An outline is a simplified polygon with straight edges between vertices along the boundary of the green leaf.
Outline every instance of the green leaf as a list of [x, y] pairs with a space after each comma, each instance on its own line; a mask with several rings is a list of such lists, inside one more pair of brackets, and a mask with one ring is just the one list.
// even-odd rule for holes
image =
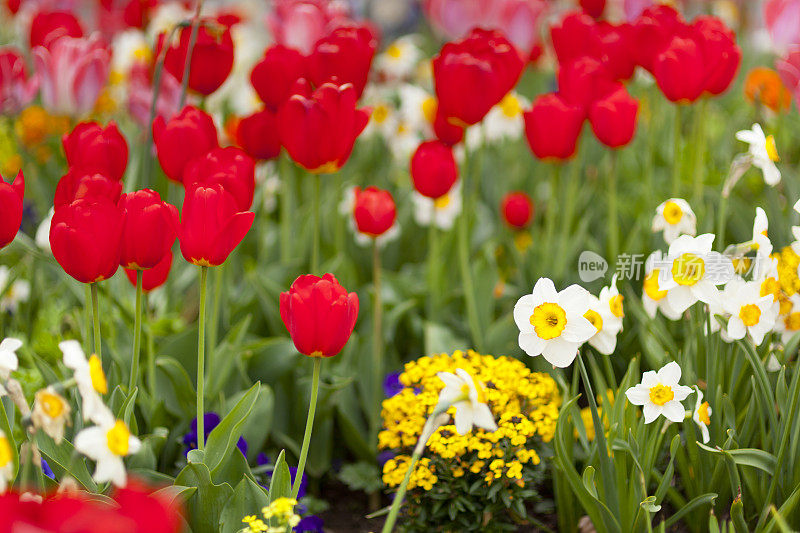
[[[13, 468], [14, 473], [18, 472], [19, 464], [19, 459], [18, 450], [14, 440], [13, 435], [6, 412], [5, 402], [0, 401], [0, 428], [8, 440], [9, 445], [11, 449], [12, 459], [14, 467]], [[12, 417], [14, 412], [12, 406]]]
[[242, 398], [221, 421], [217, 427], [210, 433], [206, 444], [204, 461], [213, 473], [220, 465], [224, 458], [228, 457], [241, 435], [244, 422], [251, 411], [258, 397], [260, 387], [260, 383], [255, 383]]
[[664, 524], [667, 529], [678, 522], [684, 516], [696, 509], [708, 504], [712, 504], [717, 497], [717, 493], [708, 493], [697, 496], [693, 499], [666, 520]]
[[261, 516], [261, 509], [269, 505], [269, 499], [266, 491], [249, 477], [245, 477], [237, 484], [232, 497], [228, 501], [221, 514], [219, 524], [221, 533], [235, 533], [239, 531], [243, 528], [242, 518], [248, 515]]
[[196, 487], [196, 492], [187, 500], [187, 517], [192, 528], [199, 532], [213, 532], [218, 530], [221, 513], [234, 490], [228, 483], [214, 484], [211, 479], [209, 468], [204, 463], [189, 463], [181, 470], [175, 480], [175, 485], [186, 487]]
[[719, 448], [713, 448], [698, 442], [697, 446], [708, 452], [721, 455], [726, 453], [733, 457], [734, 462], [738, 465], [749, 466], [757, 468], [765, 472], [770, 475], [774, 475], [777, 462], [775, 456], [765, 451], [753, 448], [746, 448], [727, 450], [723, 450]]
[[367, 493], [371, 493], [379, 491], [384, 487], [376, 463], [362, 461], [354, 464], [347, 464], [342, 467], [338, 477], [345, 484], [353, 491], [362, 491]]
[[165, 403], [168, 410], [177, 416], [190, 419], [196, 415], [196, 397], [194, 387], [186, 371], [176, 359], [169, 357], [159, 357], [156, 362], [157, 370], [156, 374], [157, 388], [160, 397]]
[[65, 439], [57, 446], [52, 439], [43, 432], [39, 431], [36, 435], [37, 445], [58, 479], [63, 479], [66, 474], [74, 478], [87, 490], [91, 492], [97, 492], [98, 488], [96, 484], [92, 479], [86, 466], [85, 460], [75, 452], [72, 444]]
[[597, 498], [597, 491], [594, 480], [595, 470], [593, 466], [590, 465], [585, 468], [582, 478], [583, 484], [587, 491], [595, 498]]
[[269, 495], [269, 501], [271, 503], [282, 497], [289, 497], [291, 494], [291, 482], [292, 484], [291, 474], [285, 459], [285, 451], [281, 450], [274, 467], [270, 484]]

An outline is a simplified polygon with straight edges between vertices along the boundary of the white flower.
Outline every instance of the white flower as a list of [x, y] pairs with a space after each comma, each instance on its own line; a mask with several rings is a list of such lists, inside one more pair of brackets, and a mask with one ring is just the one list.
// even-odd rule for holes
[[122, 487], [126, 485], [127, 477], [123, 460], [125, 456], [136, 454], [141, 446], [140, 440], [131, 434], [126, 424], [121, 420], [115, 420], [110, 413], [95, 423], [99, 424], [82, 430], [75, 437], [75, 449], [96, 462], [96, 466], [93, 478], [97, 483], [112, 482], [115, 486]]
[[261, 190], [262, 192], [262, 206], [266, 213], [270, 213], [274, 212], [277, 206], [277, 197], [282, 191], [282, 183], [280, 178], [276, 174], [271, 174], [264, 179]]
[[760, 296], [761, 282], [747, 282], [735, 277], [725, 288], [723, 295], [723, 306], [726, 312], [730, 314], [727, 330], [728, 336], [732, 339], [743, 339], [748, 332], [755, 345], [760, 345], [763, 341], [765, 335], [774, 328], [779, 309], [779, 303], [775, 301], [771, 294]]
[[51, 249], [49, 240], [50, 228], [53, 216], [54, 216], [54, 208], [50, 208], [47, 217], [42, 221], [37, 229], [35, 236], [35, 241], [38, 246], [49, 253], [51, 253]]
[[546, 360], [554, 366], [563, 368], [569, 366], [574, 360], [581, 345], [597, 333], [597, 329], [585, 316], [589, 310], [591, 295], [583, 288], [577, 285], [572, 285], [558, 293], [549, 278], [540, 278], [536, 283], [531, 294], [521, 297], [517, 302], [514, 309], [514, 319], [520, 331], [518, 340], [520, 347], [530, 356], [543, 355]]
[[773, 250], [773, 246], [768, 236], [768, 219], [765, 212], [761, 207], [757, 207], [753, 227], [752, 245], [756, 250], [756, 269], [763, 268], [761, 262], [767, 262]]
[[51, 385], [36, 392], [34, 405], [31, 416], [34, 427], [41, 429], [54, 440], [56, 444], [60, 443], [64, 436], [64, 428], [70, 419], [71, 408], [67, 401], [59, 394], [55, 390]]
[[476, 381], [466, 370], [458, 368], [455, 374], [447, 372], [440, 372], [436, 375], [444, 382], [445, 386], [440, 393], [437, 408], [444, 408], [444, 406], [452, 405], [456, 408], [455, 421], [456, 431], [462, 435], [471, 431], [473, 425], [489, 431], [495, 431], [497, 427], [493, 416], [486, 402], [484, 385]]
[[616, 348], [617, 336], [622, 329], [623, 305], [623, 296], [619, 294], [616, 286], [617, 276], [614, 275], [611, 285], [602, 289], [599, 298], [591, 295], [589, 309], [584, 316], [595, 327], [596, 333], [588, 340], [589, 344], [603, 354], [608, 355], [612, 354]]
[[[11, 372], [17, 370], [18, 366], [18, 358], [15, 352], [24, 344], [19, 339], [13, 338], [5, 338], [0, 344], [0, 382], [7, 381]], [[4, 396], [7, 392], [2, 383], [0, 384], [0, 396]]]
[[468, 128], [465, 134], [465, 142], [471, 150], [476, 149], [485, 142], [491, 143], [522, 138], [524, 130], [523, 110], [530, 107], [530, 101], [513, 91], [507, 94], [498, 104], [491, 108], [482, 122]]
[[[671, 320], [679, 320], [683, 314], [672, 309], [667, 300], [667, 291], [660, 288], [660, 283], [661, 273], [665, 264], [665, 259], [661, 251], [657, 250], [650, 255], [645, 263], [645, 278], [643, 282], [643, 290], [642, 297], [644, 309], [651, 318], [655, 318], [658, 311]], [[662, 268], [656, 268], [661, 264]]]
[[649, 371], [643, 374], [641, 383], [628, 389], [625, 394], [629, 401], [634, 405], [643, 406], [644, 421], [649, 424], [661, 415], [673, 422], [682, 422], [685, 417], [685, 410], [681, 402], [693, 391], [690, 387], [679, 385], [681, 370], [677, 362], [670, 362], [657, 372]]
[[403, 79], [411, 77], [414, 73], [418, 63], [422, 56], [422, 51], [418, 45], [419, 36], [412, 34], [403, 36], [395, 40], [381, 53], [375, 58], [375, 67], [377, 72], [382, 74], [389, 79]]
[[665, 242], [670, 245], [682, 234], [696, 236], [696, 216], [687, 201], [680, 198], [670, 198], [658, 206], [656, 210], [656, 214], [653, 219], [651, 228], [653, 232], [662, 231]]
[[152, 59], [152, 52], [148, 43], [146, 37], [142, 31], [134, 28], [130, 28], [115, 35], [112, 45], [112, 51], [110, 79], [114, 82], [121, 83], [126, 79], [133, 65], [140, 62], [147, 63]]
[[437, 103], [435, 97], [419, 86], [414, 84], [403, 84], [398, 88], [397, 93], [400, 104], [398, 109], [399, 121], [412, 131], [416, 132], [419, 136], [429, 137], [433, 132], [432, 126], [435, 119], [437, 108]]
[[11, 277], [11, 270], [4, 265], [0, 267], [0, 301], [0, 312], [16, 312], [19, 304], [28, 300], [30, 295], [30, 284], [27, 280], [21, 279], [16, 279], [9, 285], [9, 281]]
[[0, 493], [4, 493], [8, 487], [9, 483], [13, 481], [14, 477], [14, 471], [13, 452], [10, 441], [2, 430], [0, 430]]
[[63, 354], [63, 360], [66, 367], [74, 370], [74, 377], [80, 394], [82, 398], [82, 411], [84, 420], [90, 420], [95, 423], [100, 423], [101, 420], [107, 420], [112, 414], [103, 401], [101, 395], [108, 392], [107, 382], [100, 359], [94, 354], [87, 360], [78, 340], [62, 341], [59, 346]]
[[772, 135], [766, 136], [759, 124], [753, 124], [752, 130], [743, 130], [736, 133], [736, 138], [741, 141], [748, 143], [749, 147], [748, 153], [754, 167], [761, 169], [764, 180], [767, 185], [773, 186], [780, 182], [781, 178], [781, 174], [774, 163], [780, 160], [777, 151], [774, 137]]
[[449, 192], [435, 200], [424, 196], [415, 191], [412, 191], [411, 198], [414, 205], [414, 219], [418, 225], [426, 227], [433, 223], [437, 227], [441, 229], [448, 230], [452, 228], [462, 208], [461, 183], [459, 179], [453, 186]]
[[667, 291], [667, 301], [674, 311], [682, 313], [698, 300], [708, 304], [715, 304], [720, 295], [716, 285], [724, 284], [735, 276], [731, 259], [717, 252], [711, 250], [714, 239], [714, 234], [704, 234], [697, 237], [683, 235], [677, 238], [670, 246], [663, 274], [659, 282], [659, 289]]
[[712, 413], [712, 409], [707, 402], [703, 402], [703, 394], [697, 386], [694, 387], [696, 394], [696, 402], [692, 417], [694, 421], [700, 429], [703, 443], [709, 443], [710, 437], [708, 427], [710, 424], [710, 417]]

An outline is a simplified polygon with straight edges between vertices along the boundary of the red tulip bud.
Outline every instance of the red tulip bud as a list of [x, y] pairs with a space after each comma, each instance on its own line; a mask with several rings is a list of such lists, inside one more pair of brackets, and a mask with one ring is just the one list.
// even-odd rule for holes
[[50, 244], [55, 259], [70, 276], [83, 283], [91, 283], [111, 278], [119, 267], [121, 238], [123, 222], [120, 211], [113, 202], [105, 198], [79, 199], [69, 204], [56, 208], [51, 224], [50, 235]]
[[698, 99], [705, 89], [705, 69], [702, 52], [696, 41], [690, 38], [674, 37], [669, 44], [656, 58], [653, 65], [653, 74], [659, 87], [667, 99], [673, 102], [692, 102]]
[[229, 255], [243, 239], [249, 230], [254, 220], [254, 213], [248, 211], [244, 212], [238, 209], [235, 198], [219, 184], [206, 186], [197, 184], [187, 189], [178, 232], [181, 251], [187, 261], [200, 266], [217, 266], [225, 262]]
[[212, 149], [218, 146], [217, 131], [213, 120], [208, 114], [193, 106], [185, 106], [180, 113], [167, 122], [160, 116], [153, 121], [153, 136], [159, 161], [167, 177], [179, 183], [182, 181], [184, 169], [188, 162], [197, 157], [203, 156]]
[[348, 26], [334, 29], [331, 33], [318, 41], [308, 59], [308, 74], [311, 81], [318, 86], [326, 82], [332, 82], [336, 84], [352, 83], [358, 97], [360, 97], [366, 85], [372, 60], [377, 46], [377, 40], [372, 31], [366, 26]]
[[430, 140], [420, 144], [412, 156], [410, 164], [410, 171], [415, 189], [422, 195], [434, 199], [441, 197], [449, 192], [458, 178], [458, 168], [451, 147], [437, 140]]
[[53, 12], [40, 12], [35, 15], [31, 22], [29, 40], [31, 49], [37, 46], [43, 46], [48, 49], [55, 40], [63, 36], [78, 37], [83, 37], [84, 32], [79, 21], [76, 16], [67, 11], [55, 11]]
[[251, 73], [250, 80], [256, 92], [264, 103], [273, 113], [277, 113], [280, 106], [289, 98], [296, 83], [299, 79], [307, 76], [306, 69], [306, 58], [297, 50], [278, 44], [267, 48], [263, 59], [255, 65]]
[[571, 158], [574, 154], [585, 116], [584, 110], [577, 106], [571, 105], [557, 94], [545, 94], [536, 98], [531, 109], [524, 114], [526, 136], [530, 147], [537, 158], [564, 160]]
[[396, 218], [396, 208], [394, 200], [389, 191], [370, 186], [363, 190], [356, 188], [355, 193], [355, 203], [353, 213], [358, 231], [373, 237], [377, 237], [383, 234], [393, 226]]
[[[192, 53], [190, 64], [188, 87], [193, 90], [205, 96], [209, 95], [218, 89], [226, 79], [233, 68], [234, 54], [234, 47], [229, 27], [225, 28], [210, 20], [202, 20], [197, 32], [195, 44]], [[167, 50], [164, 61], [164, 68], [179, 81], [183, 80], [187, 53], [190, 41], [192, 30], [190, 26], [181, 28], [178, 43], [173, 42]], [[160, 52], [163, 42], [163, 34], [159, 39], [156, 52]]]
[[22, 220], [24, 192], [25, 188], [24, 176], [21, 169], [12, 183], [6, 183], [0, 175], [0, 248], [5, 247], [13, 241], [20, 228]]
[[214, 148], [204, 156], [195, 159], [188, 164], [184, 173], [184, 187], [189, 188], [196, 184], [208, 185], [219, 184], [234, 197], [239, 211], [248, 211], [252, 205], [255, 186], [255, 163], [253, 159], [240, 149], [235, 147]]
[[281, 146], [278, 131], [278, 116], [269, 109], [264, 109], [240, 120], [236, 128], [236, 143], [253, 158], [261, 160], [268, 160], [276, 158], [280, 154]]
[[627, 145], [632, 139], [635, 133], [638, 108], [638, 103], [627, 91], [624, 87], [620, 87], [617, 91], [594, 103], [589, 111], [589, 118], [593, 132], [602, 143], [611, 148], [618, 148]]
[[80, 169], [69, 169], [67, 173], [60, 179], [55, 189], [54, 204], [56, 208], [69, 204], [78, 199], [86, 199], [90, 200], [105, 199], [116, 204], [120, 197], [123, 185], [120, 181], [111, 179], [102, 174], [86, 172]]
[[125, 268], [146, 270], [155, 267], [172, 247], [176, 237], [178, 218], [177, 208], [166, 202], [162, 202], [159, 193], [149, 189], [123, 194], [118, 204], [123, 216], [123, 230], [121, 244], [120, 264]]
[[510, 227], [514, 229], [524, 229], [530, 223], [533, 213], [533, 204], [529, 196], [525, 192], [518, 191], [509, 193], [501, 200], [501, 210], [505, 223]]
[[113, 180], [121, 180], [124, 174], [128, 160], [128, 147], [125, 139], [114, 122], [111, 122], [104, 128], [95, 122], [84, 122], [77, 125], [70, 133], [63, 136], [62, 141], [68, 165], [72, 168], [80, 169], [88, 173], [100, 173]]
[[[173, 261], [173, 251], [169, 249], [162, 259], [153, 267], [142, 272], [142, 287], [144, 292], [149, 292], [163, 285], [166, 281], [169, 275]], [[137, 270], [133, 269], [124, 269], [126, 276], [131, 284], [135, 287], [137, 282]]]
[[358, 316], [359, 302], [357, 293], [348, 293], [338, 282], [332, 274], [326, 274], [321, 278], [314, 275], [304, 275], [297, 278], [288, 292], [280, 293], [280, 314], [297, 350], [302, 354], [313, 357], [332, 357], [339, 353], [350, 338]]
[[433, 125], [434, 132], [437, 138], [444, 143], [452, 146], [458, 144], [463, 140], [465, 129], [464, 127], [449, 122], [447, 118], [437, 109]]
[[601, 18], [606, 5], [606, 0], [579, 0], [580, 7], [590, 16], [596, 19]]

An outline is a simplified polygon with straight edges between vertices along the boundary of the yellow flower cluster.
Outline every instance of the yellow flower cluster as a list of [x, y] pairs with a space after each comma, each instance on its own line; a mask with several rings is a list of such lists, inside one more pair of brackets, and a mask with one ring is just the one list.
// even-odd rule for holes
[[[434, 458], [444, 459], [449, 465], [449, 473], [454, 477], [462, 477], [468, 472], [482, 475], [488, 483], [504, 477], [516, 480], [522, 479], [522, 469], [525, 464], [538, 465], [541, 459], [532, 447], [534, 438], [547, 443], [553, 438], [561, 400], [556, 382], [547, 374], [531, 372], [521, 361], [512, 358], [483, 355], [470, 351], [426, 357], [407, 363], [399, 379], [404, 386], [401, 392], [383, 402], [382, 415], [385, 427], [379, 436], [379, 447], [408, 453], [416, 444], [425, 422], [437, 403], [439, 394], [444, 385], [436, 374], [442, 371], [453, 372], [460, 367], [484, 384], [487, 404], [497, 417], [498, 430], [490, 432], [477, 428], [465, 435], [458, 435], [454, 425], [442, 425], [428, 440], [427, 452]], [[408, 465], [408, 455], [399, 455], [384, 465], [383, 480], [387, 486], [398, 486], [402, 480]], [[422, 459], [417, 466], [408, 487], [417, 486], [429, 490], [438, 478], [427, 459]], [[455, 408], [450, 408], [449, 414], [455, 414]]]
[[[300, 521], [300, 516], [295, 513], [294, 509], [297, 504], [297, 500], [285, 497], [281, 497], [270, 503], [268, 507], [262, 508], [263, 520], [253, 515], [244, 516], [242, 522], [248, 525], [243, 531], [245, 533], [281, 533], [285, 532], [287, 528], [294, 528]], [[271, 527], [266, 524], [271, 520], [275, 525]]]
[[777, 257], [778, 261], [778, 271], [780, 287], [786, 297], [790, 296], [800, 291], [800, 279], [798, 276], [798, 266], [800, 266], [800, 257], [794, 252], [790, 246], [786, 246], [781, 250], [779, 254], [772, 254], [773, 258]]

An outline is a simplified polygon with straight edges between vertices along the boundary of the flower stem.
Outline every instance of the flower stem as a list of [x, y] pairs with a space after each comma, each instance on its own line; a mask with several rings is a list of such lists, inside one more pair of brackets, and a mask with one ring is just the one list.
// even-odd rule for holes
[[84, 319], [85, 323], [84, 342], [84, 349], [87, 353], [91, 352], [92, 348], [90, 339], [92, 335], [92, 328], [93, 326], [91, 300], [92, 300], [91, 291], [91, 284], [84, 284], [85, 289], [84, 304]]
[[383, 360], [382, 315], [381, 282], [381, 271], [380, 250], [376, 239], [373, 239], [373, 283], [374, 299], [373, 322], [373, 365], [374, 411], [372, 414], [372, 427], [371, 436], [373, 441], [377, 444], [377, 437], [380, 427], [380, 419], [382, 394]]
[[313, 370], [311, 394], [308, 415], [297, 470], [292, 488], [292, 499], [297, 499], [306, 463], [309, 445], [312, 432], [318, 393], [322, 358], [315, 356]]
[[707, 120], [706, 112], [707, 98], [703, 97], [700, 102], [695, 111], [696, 115], [695, 136], [693, 147], [694, 154], [693, 161], [694, 165], [693, 172], [694, 185], [693, 198], [693, 205], [697, 208], [703, 200], [703, 191], [705, 183], [704, 179], [705, 177], [704, 167], [706, 136], [705, 135], [705, 124]]
[[672, 189], [672, 196], [677, 197], [680, 190], [681, 168], [681, 107], [676, 104], [675, 109], [673, 132], [673, 160]]
[[287, 264], [291, 257], [291, 226], [292, 204], [292, 192], [293, 188], [289, 177], [291, 170], [288, 156], [282, 153], [279, 157], [281, 186], [280, 195], [280, 238], [281, 248], [280, 257], [283, 264]]
[[608, 188], [608, 211], [607, 215], [608, 233], [608, 241], [609, 245], [608, 250], [609, 255], [608, 260], [616, 265], [616, 259], [619, 253], [619, 237], [618, 214], [617, 177], [618, 151], [612, 149], [609, 154]]
[[438, 230], [432, 220], [428, 230], [429, 235], [428, 240], [428, 307], [427, 317], [428, 321], [433, 322], [439, 308], [439, 300], [438, 296], [441, 289], [438, 282], [439, 242]]
[[195, 13], [193, 18], [191, 31], [185, 61], [182, 80], [179, 104], [178, 108], [180, 109], [184, 106], [187, 94], [189, 76], [193, 51], [198, 37], [200, 20], [200, 15], [203, 3], [203, 0], [197, 0]]
[[92, 305], [93, 325], [94, 347], [94, 352], [102, 362], [101, 338], [99, 312], [97, 283], [90, 283]]
[[312, 195], [313, 223], [312, 253], [311, 260], [311, 273], [315, 274], [319, 271], [320, 241], [320, 184], [321, 178], [317, 175], [313, 175], [313, 191]]
[[205, 438], [204, 427], [204, 387], [205, 365], [205, 325], [208, 266], [200, 266], [200, 296], [198, 326], [198, 349], [196, 402], [197, 414], [198, 450], [204, 450], [204, 442]]
[[401, 507], [407, 488], [409, 482], [415, 466], [420, 457], [421, 452], [415, 451], [411, 457], [407, 471], [401, 484], [395, 496], [389, 513], [382, 529], [382, 533], [389, 533], [392, 531]]
[[141, 344], [142, 316], [142, 300], [143, 290], [142, 286], [143, 278], [143, 270], [137, 270], [136, 294], [135, 307], [134, 337], [133, 354], [132, 358], [130, 379], [128, 392], [131, 393], [138, 382], [139, 365]]
[[458, 231], [458, 243], [461, 275], [464, 287], [464, 291], [466, 303], [469, 327], [476, 350], [483, 353], [483, 339], [477, 309], [471, 267], [469, 263], [470, 258], [469, 255], [468, 228], [469, 222], [466, 209], [460, 216]]

